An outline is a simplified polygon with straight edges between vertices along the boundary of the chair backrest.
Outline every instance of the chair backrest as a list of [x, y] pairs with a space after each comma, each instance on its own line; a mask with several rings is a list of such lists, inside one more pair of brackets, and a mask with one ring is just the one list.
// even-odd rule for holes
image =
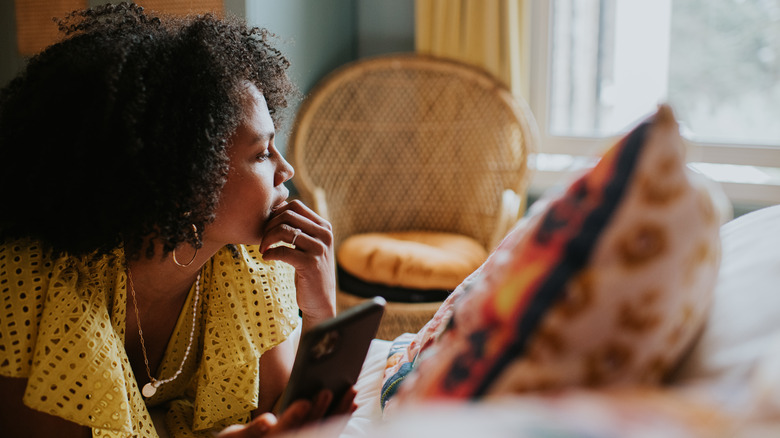
[[506, 188], [524, 196], [528, 179], [527, 159], [538, 138], [535, 122], [526, 104], [515, 99], [503, 85], [483, 71], [457, 62], [417, 55], [392, 55], [356, 61], [337, 70], [321, 81], [304, 102], [297, 115], [289, 144], [289, 155], [296, 170], [295, 184], [305, 202], [320, 205], [317, 193], [324, 193], [327, 211], [322, 211], [332, 223], [337, 246], [344, 238], [356, 233], [376, 231], [424, 230], [460, 233], [472, 237], [490, 249], [502, 206], [502, 195]]

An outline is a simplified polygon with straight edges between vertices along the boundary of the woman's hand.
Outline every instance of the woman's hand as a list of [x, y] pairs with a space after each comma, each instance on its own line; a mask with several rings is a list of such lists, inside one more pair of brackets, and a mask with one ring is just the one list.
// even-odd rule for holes
[[[314, 401], [298, 400], [290, 405], [281, 416], [277, 417], [273, 413], [267, 412], [255, 418], [246, 425], [236, 425], [230, 426], [218, 434], [218, 438], [255, 438], [272, 436], [300, 428], [304, 426], [318, 422], [323, 419], [332, 401], [332, 393], [328, 391], [321, 391]], [[338, 418], [332, 421], [317, 434], [318, 437], [337, 436], [341, 433], [351, 413], [357, 408], [354, 404], [355, 391], [352, 387], [332, 410], [328, 418]]]
[[[332, 226], [297, 199], [276, 209], [264, 226], [263, 239], [260, 246], [264, 259], [284, 261], [296, 269], [296, 284], [298, 305], [302, 312], [304, 320], [304, 328], [321, 322], [335, 315], [335, 264], [333, 246]], [[278, 242], [286, 242], [294, 245], [294, 249], [283, 245], [271, 247]]]
[[273, 413], [267, 412], [255, 418], [246, 425], [232, 425], [225, 429], [216, 436], [219, 438], [253, 438], [270, 436], [298, 428], [305, 424], [306, 420], [313, 408], [312, 402], [304, 400], [299, 400], [291, 405], [278, 419]]

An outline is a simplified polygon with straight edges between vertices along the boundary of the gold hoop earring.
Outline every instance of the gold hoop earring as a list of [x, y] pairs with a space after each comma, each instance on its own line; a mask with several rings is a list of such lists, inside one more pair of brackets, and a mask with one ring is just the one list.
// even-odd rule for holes
[[[173, 261], [176, 265], [180, 267], [185, 268], [191, 265], [194, 261], [196, 257], [199, 249], [195, 246], [195, 252], [192, 257], [190, 261], [186, 263], [179, 262], [176, 256], [176, 247], [172, 251], [172, 257]], [[197, 228], [195, 224], [191, 224], [196, 241], [200, 240]]]

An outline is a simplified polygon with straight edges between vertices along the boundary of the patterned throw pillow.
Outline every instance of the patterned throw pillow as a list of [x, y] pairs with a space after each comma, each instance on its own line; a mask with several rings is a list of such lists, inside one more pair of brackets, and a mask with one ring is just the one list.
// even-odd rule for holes
[[[497, 394], [578, 386], [599, 387], [612, 385], [653, 384], [660, 382], [678, 361], [701, 328], [708, 312], [720, 258], [719, 215], [712, 202], [711, 188], [685, 167], [684, 146], [670, 107], [662, 106], [654, 116], [643, 122], [608, 151], [597, 165], [545, 206], [544, 210], [513, 230], [480, 269], [479, 277], [468, 282], [443, 311], [451, 314], [433, 341], [429, 329], [408, 359], [413, 365], [407, 366], [393, 403], [399, 404], [431, 398], [476, 398]], [[385, 387], [395, 377], [388, 372]]]

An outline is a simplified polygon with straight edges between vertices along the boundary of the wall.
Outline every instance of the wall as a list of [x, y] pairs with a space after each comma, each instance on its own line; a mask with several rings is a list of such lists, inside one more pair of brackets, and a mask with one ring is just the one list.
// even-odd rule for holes
[[[277, 40], [271, 43], [284, 53], [291, 63], [289, 74], [302, 93], [307, 93], [319, 79], [333, 69], [356, 58], [356, 24], [354, 0], [248, 0], [245, 4], [245, 16], [250, 25], [266, 28], [277, 36]], [[276, 145], [284, 154], [286, 150], [286, 142], [299, 102], [295, 102], [288, 111], [284, 126], [277, 132]]]
[[357, 54], [359, 58], [397, 52], [414, 52], [414, 0], [357, 0]]
[[[243, 11], [250, 25], [266, 28], [279, 37], [278, 46], [291, 62], [290, 75], [305, 96], [325, 75], [341, 65], [360, 58], [383, 53], [413, 51], [413, 0], [246, 0]], [[277, 144], [284, 152], [289, 127], [293, 118], [291, 114], [286, 125], [279, 134]], [[240, 0], [233, 0], [234, 4], [226, 3], [226, 8], [238, 14], [242, 13]], [[297, 104], [291, 108], [292, 115], [297, 109]]]
[[287, 56], [291, 63], [290, 73], [293, 79], [304, 92], [309, 91], [316, 81], [330, 70], [356, 58], [356, 24], [354, 0], [252, 0], [246, 2], [246, 17], [249, 24], [268, 29], [279, 37], [277, 47]]
[[268, 29], [280, 37], [280, 47], [292, 62], [291, 74], [303, 92], [308, 92], [323, 76], [340, 65], [359, 58], [393, 52], [406, 52], [414, 50], [414, 0], [248, 0], [242, 5], [241, 0], [227, 0], [226, 9], [238, 14], [244, 13], [250, 24]]
[[[334, 68], [346, 62], [359, 58], [393, 52], [406, 52], [414, 50], [414, 0], [225, 0], [225, 10], [238, 15], [245, 15], [250, 24], [267, 28], [282, 38], [282, 48], [292, 61], [291, 73], [303, 92], [307, 92], [321, 77]], [[16, 51], [14, 0], [0, 0], [0, 86], [4, 86], [23, 66], [25, 61]], [[105, 3], [105, 0], [91, 0], [87, 3], [92, 6]]]
[[4, 86], [20, 71], [24, 64], [24, 59], [18, 55], [16, 40], [16, 29], [14, 4], [13, 0], [0, 0], [0, 86]]
[[[359, 58], [393, 52], [409, 52], [414, 50], [414, 0], [225, 0], [225, 8], [227, 12], [246, 17], [249, 24], [266, 28], [278, 36], [276, 45], [291, 61], [290, 75], [305, 96], [322, 77], [339, 66]], [[0, 87], [8, 83], [23, 66], [25, 61], [16, 51], [14, 0], [0, 0]], [[285, 150], [287, 131], [283, 128], [278, 136], [280, 149]], [[93, 6], [108, 2], [105, 0], [89, 0], [88, 5]], [[292, 107], [288, 122], [292, 121], [297, 104]]]

